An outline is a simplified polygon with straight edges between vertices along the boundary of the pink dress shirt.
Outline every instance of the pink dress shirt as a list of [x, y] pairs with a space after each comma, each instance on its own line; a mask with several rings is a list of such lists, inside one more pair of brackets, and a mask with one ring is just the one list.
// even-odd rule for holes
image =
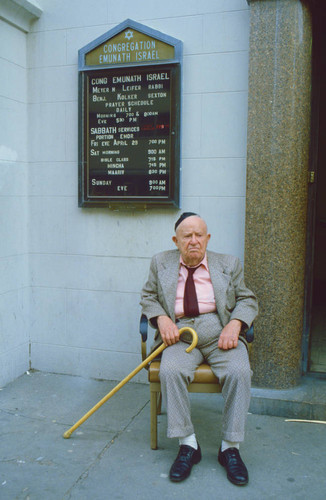
[[[216, 311], [216, 306], [213, 287], [210, 277], [206, 253], [205, 256], [201, 263], [199, 268], [194, 272], [193, 277], [195, 285], [199, 309], [200, 314], [212, 312]], [[184, 290], [188, 272], [181, 256], [180, 257], [180, 265], [175, 306], [175, 314], [177, 319], [184, 316], [183, 300], [184, 294]]]

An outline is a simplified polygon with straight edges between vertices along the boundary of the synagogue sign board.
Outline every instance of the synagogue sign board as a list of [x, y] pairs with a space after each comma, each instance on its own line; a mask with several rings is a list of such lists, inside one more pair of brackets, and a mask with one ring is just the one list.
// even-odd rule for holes
[[180, 201], [180, 107], [182, 42], [128, 20], [79, 51], [79, 206], [88, 207], [127, 205], [162, 205], [179, 207]]

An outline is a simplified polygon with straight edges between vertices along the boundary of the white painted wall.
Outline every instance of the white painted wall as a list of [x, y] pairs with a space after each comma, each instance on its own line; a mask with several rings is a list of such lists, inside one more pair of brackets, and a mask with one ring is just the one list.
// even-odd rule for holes
[[[124, 20], [129, 18], [182, 40], [184, 52], [182, 113], [182, 210], [196, 211], [205, 218], [212, 233], [210, 249], [234, 254], [243, 259], [244, 236], [248, 53], [249, 39], [249, 12], [246, 0], [187, 0], [171, 1], [99, 0], [95, 3], [90, 0], [38, 0], [44, 12], [38, 21], [34, 22], [27, 36], [28, 99], [28, 226], [14, 218], [15, 244], [25, 235], [23, 250], [15, 258], [26, 263], [26, 250], [29, 254], [28, 276], [21, 288], [29, 285], [29, 331], [32, 367], [40, 370], [111, 379], [121, 379], [140, 363], [138, 326], [140, 290], [147, 276], [150, 259], [155, 252], [174, 247], [171, 239], [174, 222], [180, 212], [171, 208], [111, 211], [107, 209], [79, 208], [77, 199], [78, 77], [77, 57], [79, 49]], [[135, 380], [145, 380], [147, 374], [141, 373]], [[17, 195], [17, 204], [27, 200]], [[5, 208], [11, 215], [11, 206]]]
[[26, 54], [26, 34], [20, 30], [0, 19], [0, 115], [1, 119], [0, 130], [0, 288], [0, 386], [20, 375], [29, 368], [28, 313], [28, 293], [29, 289], [27, 231], [27, 215], [28, 211], [27, 196], [27, 85]]

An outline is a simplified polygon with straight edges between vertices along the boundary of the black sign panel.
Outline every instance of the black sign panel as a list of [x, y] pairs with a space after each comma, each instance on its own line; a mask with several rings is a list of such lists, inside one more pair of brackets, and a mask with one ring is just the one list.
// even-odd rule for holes
[[113, 203], [134, 202], [165, 204], [179, 206], [180, 110], [180, 66], [176, 64], [167, 65], [96, 70], [82, 73], [80, 84], [80, 155], [79, 202], [80, 206], [107, 206]]

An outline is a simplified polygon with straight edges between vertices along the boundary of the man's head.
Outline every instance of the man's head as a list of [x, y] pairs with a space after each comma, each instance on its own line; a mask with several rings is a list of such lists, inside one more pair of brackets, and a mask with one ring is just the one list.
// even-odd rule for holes
[[204, 220], [198, 215], [190, 212], [181, 215], [175, 225], [176, 234], [172, 239], [179, 250], [185, 264], [192, 267], [198, 265], [203, 259], [205, 255], [207, 245], [211, 235], [207, 233], [207, 226]]

